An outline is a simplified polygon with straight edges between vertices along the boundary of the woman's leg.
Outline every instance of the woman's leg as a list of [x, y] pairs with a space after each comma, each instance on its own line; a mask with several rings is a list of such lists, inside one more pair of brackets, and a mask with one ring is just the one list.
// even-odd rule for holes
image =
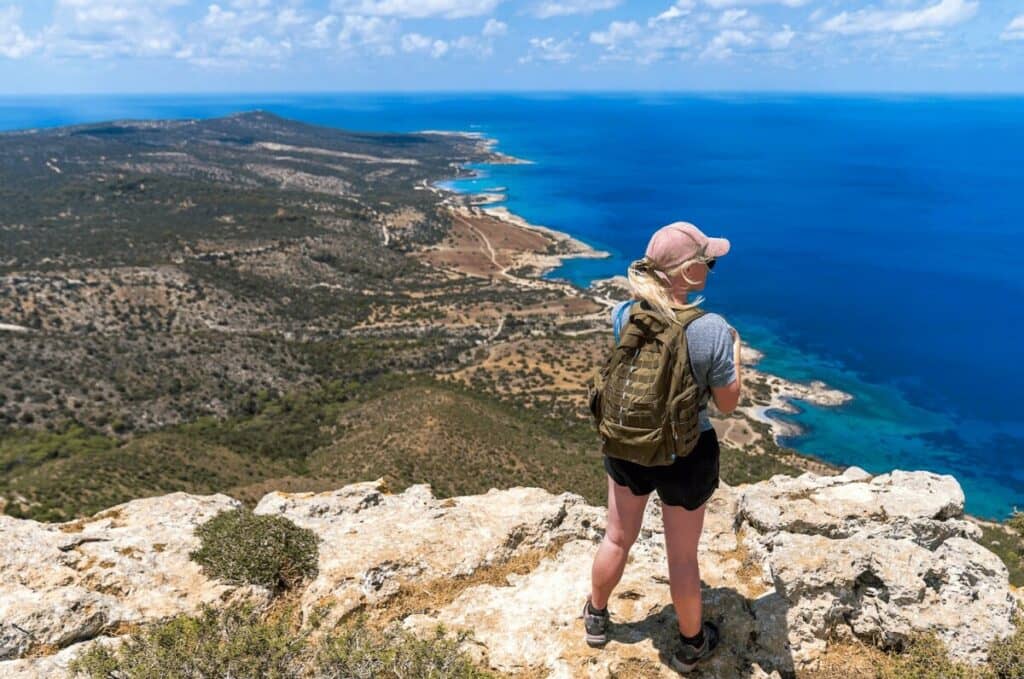
[[609, 597], [621, 578], [628, 556], [629, 551], [640, 532], [644, 511], [650, 494], [635, 496], [628, 487], [618, 484], [608, 475], [608, 511], [605, 535], [598, 549], [592, 568], [592, 583], [591, 602], [594, 607], [600, 609], [606, 607]]
[[705, 508], [706, 504], [692, 511], [679, 506], [662, 505], [662, 510], [669, 570], [670, 587], [673, 603], [676, 610], [680, 632], [689, 638], [695, 636], [700, 632], [702, 625], [700, 578], [697, 556], [698, 543], [702, 530]]

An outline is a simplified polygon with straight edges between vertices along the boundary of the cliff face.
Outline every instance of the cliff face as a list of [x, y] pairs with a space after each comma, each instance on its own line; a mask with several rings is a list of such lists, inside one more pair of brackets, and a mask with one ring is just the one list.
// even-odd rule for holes
[[[585, 645], [579, 615], [589, 587], [590, 565], [604, 528], [605, 508], [588, 506], [579, 495], [521, 487], [444, 500], [434, 498], [425, 483], [391, 495], [376, 481], [349, 485], [332, 492], [265, 495], [255, 512], [285, 516], [320, 535], [319, 575], [300, 593], [304, 615], [326, 605], [330, 621], [365, 608], [389, 611], [410, 630], [425, 630], [436, 621], [474, 631], [465, 649], [500, 674], [531, 669], [549, 677], [604, 677], [627, 668], [631, 675], [676, 676], [662, 661], [674, 650], [676, 621], [669, 592], [660, 503], [652, 496], [641, 533], [611, 603], [611, 642], [601, 651]], [[989, 640], [1011, 634], [1014, 602], [1003, 562], [974, 541], [981, 531], [962, 518], [964, 496], [954, 477], [899, 471], [873, 477], [853, 466], [838, 476], [780, 476], [753, 485], [721, 486], [709, 503], [699, 550], [705, 615], [718, 621], [725, 640], [707, 667], [712, 676], [791, 676], [795, 670], [814, 667], [830, 640], [856, 638], [873, 645], [895, 644], [915, 630], [934, 630], [955, 658], [981, 663]], [[231, 587], [206, 578], [187, 554], [198, 546], [193, 527], [239, 502], [225, 495], [200, 496], [178, 493], [124, 503], [86, 519], [58, 525], [0, 517], [0, 677], [62, 677], [67, 662], [92, 643], [113, 644], [134, 625], [197, 609], [201, 601], [224, 604], [243, 598], [267, 601], [269, 593], [257, 587]]]

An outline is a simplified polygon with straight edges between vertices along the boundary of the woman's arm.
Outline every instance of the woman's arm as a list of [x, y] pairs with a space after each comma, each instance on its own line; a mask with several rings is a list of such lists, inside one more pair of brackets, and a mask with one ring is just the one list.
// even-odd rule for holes
[[741, 390], [741, 339], [735, 328], [729, 327], [733, 337], [733, 361], [736, 373], [736, 379], [726, 386], [711, 388], [712, 396], [719, 411], [725, 415], [734, 411], [739, 402]]

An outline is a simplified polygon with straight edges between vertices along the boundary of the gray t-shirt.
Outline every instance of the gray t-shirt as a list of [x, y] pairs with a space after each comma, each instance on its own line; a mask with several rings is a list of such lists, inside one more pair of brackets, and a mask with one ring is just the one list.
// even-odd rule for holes
[[[689, 356], [694, 377], [701, 391], [700, 401], [701, 407], [698, 414], [701, 432], [713, 428], [707, 414], [706, 406], [711, 397], [710, 387], [723, 387], [732, 383], [737, 377], [733, 354], [733, 341], [729, 325], [722, 316], [709, 312], [691, 322], [686, 331]], [[619, 332], [626, 319], [630, 306], [635, 300], [627, 300], [616, 305], [612, 311], [613, 330], [617, 341]]]

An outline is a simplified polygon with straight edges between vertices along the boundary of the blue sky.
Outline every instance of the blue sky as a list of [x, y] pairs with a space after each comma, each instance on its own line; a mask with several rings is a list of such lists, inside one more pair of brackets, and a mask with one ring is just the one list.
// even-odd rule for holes
[[418, 90], [727, 90], [1024, 92], [1024, 0], [589, 0], [221, 0], [217, 3], [188, 0], [0, 0], [0, 93]]

